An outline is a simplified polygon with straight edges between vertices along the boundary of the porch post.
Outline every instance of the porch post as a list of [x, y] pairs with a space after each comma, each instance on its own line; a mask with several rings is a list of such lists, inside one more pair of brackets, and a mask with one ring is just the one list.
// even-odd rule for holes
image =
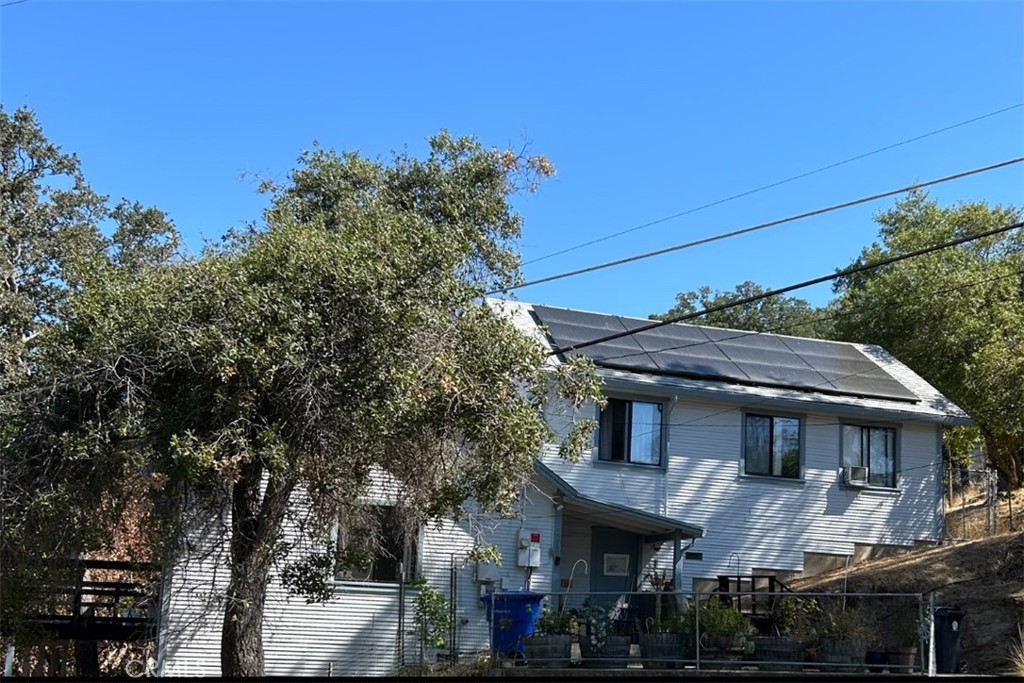
[[10, 677], [13, 675], [15, 654], [15, 644], [13, 638], [11, 638], [8, 643], [5, 657], [4, 672], [4, 677]]
[[676, 530], [674, 534], [673, 543], [673, 588], [674, 592], [679, 593], [681, 584], [680, 565], [682, 557], [681, 547], [682, 537], [681, 531]]

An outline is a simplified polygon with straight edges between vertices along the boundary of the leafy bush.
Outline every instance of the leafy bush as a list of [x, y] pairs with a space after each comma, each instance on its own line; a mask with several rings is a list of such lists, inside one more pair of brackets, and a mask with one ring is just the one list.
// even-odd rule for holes
[[556, 610], [552, 610], [549, 606], [545, 605], [537, 622], [535, 632], [538, 635], [575, 635], [578, 631], [578, 623], [574, 614]]
[[442, 648], [446, 645], [453, 624], [449, 600], [436, 589], [422, 579], [409, 584], [419, 589], [414, 604], [414, 620], [418, 631], [424, 643], [429, 647]]
[[825, 604], [820, 611], [820, 631], [822, 638], [830, 640], [843, 640], [847, 641], [866, 640], [872, 636], [873, 630], [871, 626], [872, 618], [862, 607], [852, 604], [843, 605], [836, 599]]
[[816, 624], [820, 621], [820, 608], [815, 600], [792, 595], [779, 598], [774, 602], [771, 612], [775, 631], [780, 636], [801, 640], [809, 640], [814, 637]]
[[586, 626], [586, 636], [593, 652], [602, 652], [609, 636], [614, 635], [614, 626], [620, 610], [615, 604], [595, 605], [587, 601], [582, 612], [582, 619]]
[[734, 608], [717, 599], [711, 599], [700, 603], [700, 630], [702, 635], [711, 638], [737, 638], [755, 635], [756, 630], [747, 617]]

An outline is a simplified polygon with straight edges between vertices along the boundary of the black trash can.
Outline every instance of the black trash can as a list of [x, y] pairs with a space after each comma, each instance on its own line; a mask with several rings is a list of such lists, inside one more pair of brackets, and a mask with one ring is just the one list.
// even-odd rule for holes
[[965, 611], [944, 607], [940, 607], [935, 610], [934, 618], [936, 669], [937, 673], [959, 673], [959, 644], [965, 615]]

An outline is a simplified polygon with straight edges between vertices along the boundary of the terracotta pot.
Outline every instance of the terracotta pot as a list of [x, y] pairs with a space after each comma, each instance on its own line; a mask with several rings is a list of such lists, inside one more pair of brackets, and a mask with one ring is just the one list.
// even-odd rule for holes
[[887, 661], [891, 672], [896, 673], [911, 673], [915, 663], [917, 651], [917, 647], [911, 647], [907, 648], [891, 648], [886, 651]]

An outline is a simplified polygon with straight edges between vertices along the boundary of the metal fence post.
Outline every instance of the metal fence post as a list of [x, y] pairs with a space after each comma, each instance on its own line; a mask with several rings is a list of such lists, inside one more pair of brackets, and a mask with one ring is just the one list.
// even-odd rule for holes
[[701, 671], [701, 646], [700, 623], [700, 592], [695, 590], [695, 634], [696, 670]]
[[929, 613], [928, 617], [929, 633], [928, 662], [927, 673], [928, 677], [934, 677], [936, 673], [935, 633], [934, 614], [935, 616], [935, 596], [933, 592], [929, 594]]

